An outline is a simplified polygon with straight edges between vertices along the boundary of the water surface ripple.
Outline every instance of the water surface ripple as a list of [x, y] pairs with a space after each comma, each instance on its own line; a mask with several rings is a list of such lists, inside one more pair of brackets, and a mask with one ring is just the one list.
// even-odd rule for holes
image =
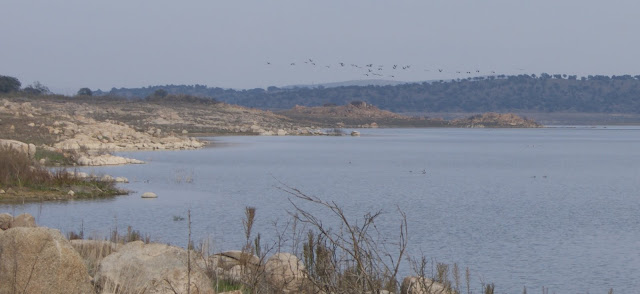
[[[185, 247], [187, 238], [186, 221], [174, 221], [173, 216], [185, 216], [188, 209], [192, 211], [194, 239], [212, 238], [218, 250], [239, 249], [242, 245], [242, 219], [244, 206], [257, 206], [257, 230], [269, 241], [274, 237], [274, 221], [283, 224], [288, 218], [288, 195], [277, 187], [285, 184], [341, 205], [355, 218], [382, 207], [387, 213], [381, 228], [392, 236], [397, 228], [397, 219], [392, 217], [396, 206], [406, 211], [409, 221], [411, 254], [423, 253], [429, 258], [470, 268], [473, 282], [494, 282], [498, 293], [521, 293], [524, 286], [532, 293], [544, 286], [557, 293], [606, 293], [610, 287], [617, 293], [635, 293], [640, 287], [640, 129], [632, 127], [586, 128], [507, 129], [361, 129], [362, 137], [216, 137], [214, 147], [192, 151], [132, 152], [123, 155], [146, 160], [148, 164], [82, 169], [87, 171], [128, 177], [132, 182], [122, 186], [136, 192], [109, 200], [54, 202], [20, 205], [0, 205], [0, 210], [15, 214], [29, 212], [36, 216], [39, 225], [57, 228], [65, 232], [79, 230], [82, 223], [87, 235], [103, 236], [116, 227], [122, 232], [130, 225], [157, 240]], [[140, 193], [151, 190], [160, 196], [156, 199], [140, 199]]]

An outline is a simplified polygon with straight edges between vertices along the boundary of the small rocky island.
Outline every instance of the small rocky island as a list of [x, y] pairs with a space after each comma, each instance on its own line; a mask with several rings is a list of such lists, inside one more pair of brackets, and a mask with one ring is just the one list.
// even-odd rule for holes
[[403, 115], [380, 109], [375, 106], [362, 101], [354, 101], [348, 104], [339, 106], [331, 104], [315, 107], [297, 106], [289, 110], [278, 112], [295, 120], [305, 121], [330, 127], [366, 128], [389, 127], [446, 127], [469, 128], [534, 128], [541, 127], [541, 125], [532, 120], [523, 118], [517, 115], [510, 113], [503, 114], [495, 113], [488, 113], [473, 115], [469, 117], [451, 120], [446, 120], [439, 118], [420, 117]]

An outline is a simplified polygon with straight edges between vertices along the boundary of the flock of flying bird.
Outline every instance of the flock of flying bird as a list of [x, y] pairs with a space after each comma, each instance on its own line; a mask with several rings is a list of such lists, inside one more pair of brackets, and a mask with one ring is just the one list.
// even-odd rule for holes
[[[394, 64], [391, 66], [386, 67], [383, 65], [366, 64], [360, 65], [352, 63], [348, 64], [343, 62], [339, 62], [332, 64], [319, 65], [315, 60], [309, 58], [302, 63], [296, 62], [291, 62], [288, 66], [300, 66], [302, 65], [314, 67], [324, 67], [328, 69], [335, 68], [349, 68], [357, 70], [363, 75], [369, 77], [383, 77], [396, 78], [402, 71], [406, 71], [412, 69], [412, 65], [402, 65]], [[496, 72], [492, 70], [490, 71], [482, 71], [478, 69], [473, 70], [458, 70], [452, 71], [441, 68], [432, 68], [434, 69], [424, 68], [423, 70], [427, 72], [434, 71], [441, 73], [445, 72], [448, 73], [455, 73], [460, 75], [483, 74], [495, 74]], [[272, 65], [271, 61], [267, 61], [266, 63], [267, 67]], [[517, 70], [523, 70], [522, 68]]]

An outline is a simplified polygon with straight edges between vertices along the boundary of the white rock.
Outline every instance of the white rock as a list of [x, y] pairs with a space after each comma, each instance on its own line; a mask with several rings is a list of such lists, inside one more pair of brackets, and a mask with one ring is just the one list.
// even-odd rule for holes
[[157, 194], [156, 194], [152, 192], [146, 192], [141, 195], [141, 198], [156, 198], [158, 197]]
[[103, 182], [113, 182], [115, 180], [112, 176], [108, 175], [104, 175], [100, 180]]
[[352, 131], [351, 134], [351, 136], [360, 136], [360, 132], [356, 131]]
[[132, 164], [143, 164], [144, 162], [139, 160], [105, 154], [106, 155], [94, 156], [81, 156], [77, 161], [78, 165], [93, 166], [113, 165]]
[[0, 139], [0, 147], [2, 147], [12, 149], [24, 154], [28, 155], [31, 158], [35, 157], [36, 147], [34, 144], [29, 144], [14, 140], [10, 140]]
[[129, 180], [127, 178], [123, 177], [116, 177], [115, 180], [115, 182], [120, 183], [129, 183]]
[[278, 129], [277, 131], [277, 135], [279, 136], [283, 136], [287, 135], [287, 132], [286, 131], [282, 129]]
[[67, 194], [72, 197], [76, 194], [75, 193], [73, 190], [69, 190]]

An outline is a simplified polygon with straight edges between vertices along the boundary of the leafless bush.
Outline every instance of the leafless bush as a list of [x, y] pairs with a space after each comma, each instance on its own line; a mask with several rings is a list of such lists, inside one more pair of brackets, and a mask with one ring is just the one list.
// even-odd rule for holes
[[[382, 236], [376, 225], [377, 220], [383, 212], [366, 213], [361, 220], [352, 220], [337, 203], [322, 200], [317, 197], [308, 195], [297, 189], [286, 186], [282, 190], [292, 196], [289, 200], [293, 208], [291, 215], [297, 220], [310, 226], [311, 230], [303, 250], [309, 280], [315, 288], [327, 293], [379, 293], [384, 290], [395, 292], [399, 291], [398, 274], [399, 268], [407, 246], [408, 236], [406, 214], [398, 208], [399, 219], [398, 236], [392, 242]], [[326, 226], [319, 217], [301, 206], [300, 202], [309, 203], [330, 213], [340, 224], [340, 228], [336, 230]]]

